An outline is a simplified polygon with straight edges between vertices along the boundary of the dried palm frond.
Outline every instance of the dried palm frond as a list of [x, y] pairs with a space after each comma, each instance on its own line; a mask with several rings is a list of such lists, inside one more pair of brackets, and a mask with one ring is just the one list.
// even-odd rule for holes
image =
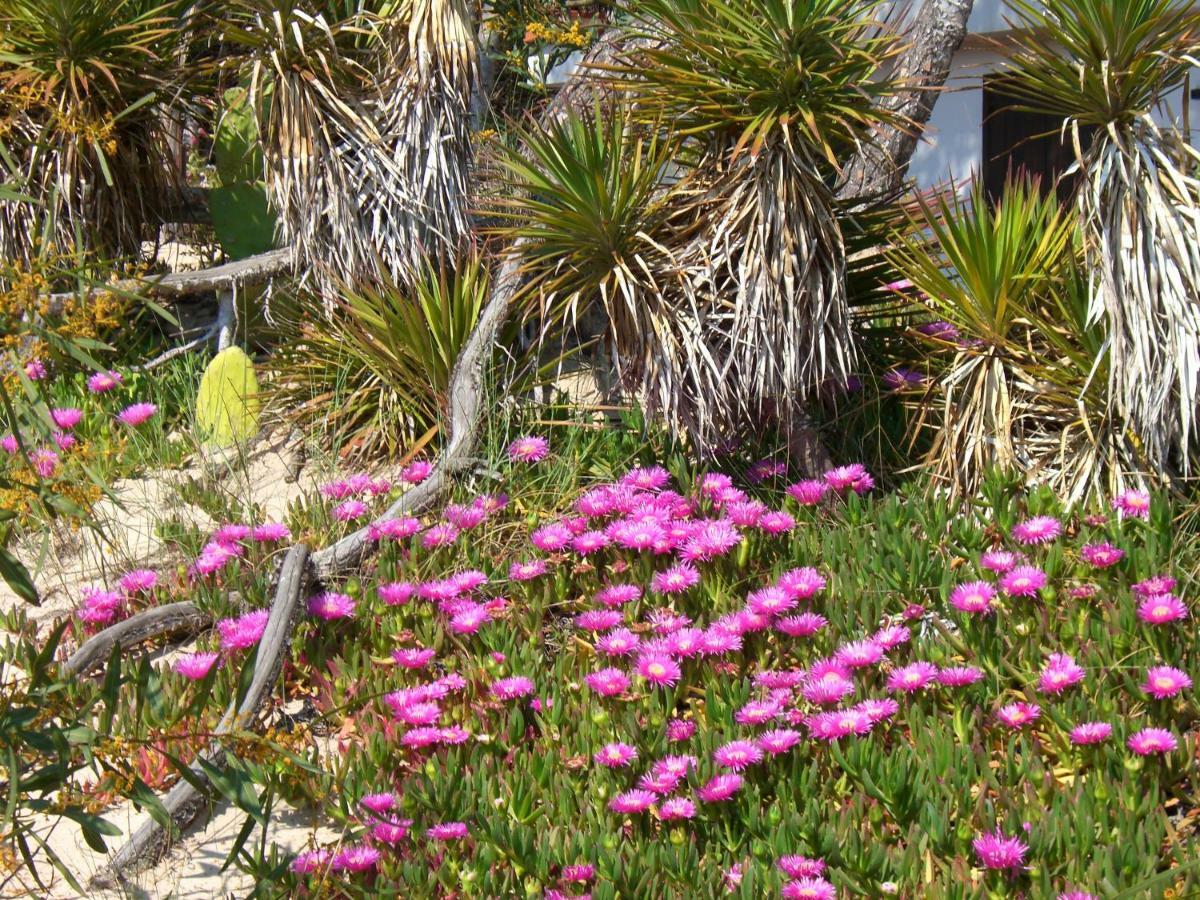
[[1081, 176], [1076, 206], [1085, 237], [1085, 252], [1092, 274], [1088, 317], [1105, 321], [1109, 342], [1108, 387], [1117, 412], [1128, 422], [1140, 442], [1140, 450], [1156, 474], [1188, 469], [1196, 449], [1200, 399], [1200, 185], [1195, 178], [1198, 156], [1178, 130], [1156, 127], [1151, 114], [1182, 84], [1200, 49], [1200, 11], [1180, 0], [1055, 0], [1043, 9], [1021, 0], [1014, 0], [1020, 31], [1005, 86], [1031, 110], [1064, 118], [1064, 130], [1072, 135]]
[[707, 189], [686, 199], [687, 217], [712, 224], [691, 234], [688, 243], [671, 240], [672, 254], [688, 271], [692, 354], [707, 361], [712, 370], [684, 419], [694, 440], [709, 447], [725, 435], [773, 417], [789, 428], [802, 417], [806, 403], [827, 381], [846, 382], [854, 356], [845, 288], [845, 249], [831, 188], [840, 164], [886, 114], [873, 101], [894, 88], [878, 71], [895, 49], [873, 17], [880, 4], [867, 0], [753, 0], [741, 4], [719, 0], [644, 0], [634, 9], [643, 44], [617, 72], [637, 111], [649, 123], [669, 120], [678, 134], [691, 139], [695, 170]]
[[1040, 418], [1025, 419], [1027, 393], [1037, 397], [1037, 379], [1029, 370], [1040, 359], [1031, 345], [1024, 310], [1037, 307], [1060, 287], [1063, 269], [1070, 257], [1071, 226], [1052, 199], [1042, 197], [1034, 185], [1008, 184], [1001, 202], [990, 208], [979, 184], [967, 201], [952, 195], [922, 202], [908, 233], [897, 234], [890, 258], [899, 270], [927, 300], [932, 312], [958, 329], [958, 341], [940, 340], [952, 357], [937, 380], [942, 402], [933, 443], [926, 462], [936, 482], [962, 494], [972, 494], [989, 468], [1028, 468], [1029, 448], [1024, 444], [1023, 423], [1042, 428]]
[[410, 283], [417, 278], [425, 255], [453, 260], [470, 227], [466, 198], [470, 151], [468, 106], [476, 75], [475, 39], [468, 8], [459, 0], [330, 4], [333, 8], [312, 13], [287, 0], [239, 0], [240, 19], [228, 32], [253, 58], [252, 84], [262, 112], [267, 183], [271, 202], [279, 213], [283, 240], [296, 248], [298, 264], [312, 271], [325, 296], [333, 298], [339, 284]]
[[[176, 51], [186, 31], [181, 25], [186, 3], [142, 0], [12, 0], [0, 6], [0, 137], [7, 148], [6, 168], [13, 172], [32, 204], [0, 199], [0, 257], [25, 262], [46, 237], [57, 248], [75, 248], [79, 238], [84, 248], [108, 255], [138, 255], [178, 174], [165, 137], [172, 118], [180, 120], [182, 73]], [[48, 220], [49, 231], [35, 234]]]

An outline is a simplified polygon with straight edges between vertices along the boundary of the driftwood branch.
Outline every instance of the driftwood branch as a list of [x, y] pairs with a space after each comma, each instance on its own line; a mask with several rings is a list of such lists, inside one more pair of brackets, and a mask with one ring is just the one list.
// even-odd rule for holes
[[[456, 363], [451, 380], [449, 403], [449, 438], [426, 480], [408, 490], [389, 507], [380, 518], [385, 519], [418, 513], [432, 506], [451, 485], [453, 476], [471, 466], [484, 406], [484, 389], [497, 335], [507, 318], [512, 300], [521, 283], [520, 263], [525, 244], [519, 239], [505, 256], [494, 282], [490, 298]], [[360, 564], [372, 544], [368, 526], [313, 554], [311, 561], [317, 579], [323, 582]]]
[[[166, 297], [180, 297], [212, 292], [231, 291], [240, 286], [259, 283], [290, 272], [293, 267], [293, 256], [291, 248], [281, 248], [236, 261], [200, 270], [174, 273], [141, 279], [127, 279], [111, 285], [97, 285], [88, 290], [89, 294], [112, 292], [146, 293]], [[76, 293], [50, 294], [48, 312], [53, 315], [66, 302], [77, 297]]]
[[[251, 684], [242, 703], [232, 702], [214, 732], [214, 739], [203, 757], [208, 764], [218, 767], [224, 766], [226, 753], [222, 740], [247, 729], [254, 721], [262, 705], [279, 676], [300, 609], [301, 600], [308, 582], [307, 567], [310, 553], [303, 544], [290, 548], [281, 568], [278, 585], [267, 624], [256, 654]], [[187, 827], [201, 813], [209, 798], [188, 780], [182, 780], [161, 800], [170, 818], [171, 830], [152, 820], [145, 822], [92, 880], [92, 888], [115, 887], [130, 872], [158, 860], [169, 846], [174, 833]], [[191, 771], [197, 781], [203, 783], [208, 779], [198, 764], [192, 766]]]
[[107, 662], [115, 646], [123, 650], [156, 638], [197, 634], [212, 625], [212, 617], [187, 601], [147, 609], [99, 632], [82, 644], [62, 666], [64, 676], [77, 676], [84, 675]]

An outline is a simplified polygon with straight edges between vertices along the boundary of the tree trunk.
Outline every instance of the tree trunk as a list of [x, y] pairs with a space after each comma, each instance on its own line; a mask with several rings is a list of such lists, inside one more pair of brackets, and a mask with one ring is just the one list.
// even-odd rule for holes
[[857, 156], [847, 165], [843, 181], [838, 193], [839, 199], [848, 200], [889, 193], [900, 187], [906, 175], [909, 163], [936, 101], [950, 73], [953, 58], [963, 43], [974, 0], [925, 0], [915, 14], [909, 34], [909, 47], [897, 60], [894, 75], [904, 88], [883, 102], [884, 107], [900, 116], [902, 124], [884, 127], [872, 143], [864, 146]]

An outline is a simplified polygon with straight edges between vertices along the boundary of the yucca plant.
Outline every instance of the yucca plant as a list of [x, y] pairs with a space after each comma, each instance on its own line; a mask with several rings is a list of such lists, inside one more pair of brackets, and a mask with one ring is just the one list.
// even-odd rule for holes
[[362, 0], [300, 5], [292, 0], [237, 0], [224, 32], [242, 50], [235, 63], [249, 62], [252, 91], [259, 108], [269, 196], [279, 215], [283, 240], [295, 248], [299, 265], [312, 270], [331, 304], [338, 284], [407, 283], [418, 278], [425, 254], [452, 262], [470, 226], [466, 197], [470, 150], [467, 107], [476, 75], [475, 39], [469, 11], [460, 0]]
[[722, 374], [714, 392], [695, 398], [700, 407], [691, 417], [704, 444], [769, 415], [788, 427], [803, 414], [804, 404], [829, 379], [845, 381], [855, 357], [845, 293], [845, 244], [832, 195], [840, 165], [876, 124], [890, 116], [874, 102], [894, 89], [881, 69], [896, 50], [892, 39], [877, 25], [875, 0], [642, 0], [633, 9], [645, 46], [632, 54], [620, 77], [636, 108], [648, 122], [669, 122], [692, 150], [697, 174], [706, 187], [689, 197], [690, 217], [709, 224], [675, 254], [690, 262], [688, 295], [697, 297], [694, 334]]
[[0, 199], [0, 257], [28, 261], [43, 214], [50, 220], [49, 239], [61, 249], [74, 249], [80, 237], [85, 247], [109, 255], [137, 255], [176, 172], [165, 137], [172, 120], [179, 122], [185, 69], [177, 53], [187, 32], [182, 21], [186, 0], [13, 0], [0, 5], [0, 134], [8, 150], [7, 167], [17, 172], [23, 192], [38, 202], [30, 204]]
[[453, 367], [488, 297], [489, 283], [486, 267], [477, 255], [463, 257], [457, 270], [427, 262], [412, 286], [369, 286], [345, 289], [331, 316], [303, 304], [295, 333], [279, 350], [279, 374], [271, 394], [282, 414], [310, 424], [319, 424], [330, 442], [352, 457], [363, 458], [412, 452], [435, 438], [445, 408]]
[[927, 462], [936, 482], [960, 493], [973, 494], [988, 469], [1025, 467], [1027, 450], [1023, 443], [1023, 404], [1040, 393], [1034, 367], [1042, 363], [1032, 343], [1026, 309], [1040, 309], [1059, 291], [1071, 249], [1071, 223], [1052, 198], [1043, 197], [1035, 186], [1020, 182], [1008, 184], [1000, 202], [991, 207], [979, 184], [967, 199], [948, 194], [922, 202], [907, 232], [897, 234], [890, 260], [925, 298], [931, 313], [955, 327], [936, 342], [952, 355], [937, 379], [941, 408], [934, 427], [936, 432]]
[[1063, 118], [1063, 130], [1072, 137], [1081, 177], [1076, 202], [1091, 279], [1088, 321], [1104, 320], [1108, 335], [1108, 385], [1117, 413], [1131, 425], [1149, 467], [1160, 474], [1187, 469], [1194, 453], [1200, 400], [1200, 182], [1195, 175], [1200, 158], [1179, 128], [1158, 126], [1153, 117], [1169, 94], [1183, 85], [1200, 47], [1200, 12], [1181, 0], [1053, 0], [1043, 7], [1014, 0], [1016, 50], [1009, 65], [1006, 89], [1019, 97], [1026, 109]]

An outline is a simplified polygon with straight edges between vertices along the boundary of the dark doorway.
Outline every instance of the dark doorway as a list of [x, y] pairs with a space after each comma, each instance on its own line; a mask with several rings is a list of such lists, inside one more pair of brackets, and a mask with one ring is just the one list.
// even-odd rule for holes
[[[1061, 202], [1068, 202], [1074, 190], [1075, 178], [1057, 180], [1075, 161], [1075, 153], [1070, 134], [1062, 135], [1062, 120], [1053, 116], [1017, 110], [1021, 101], [1005, 91], [1003, 77], [989, 76], [983, 79], [983, 175], [986, 192], [993, 202], [1001, 195], [1004, 183], [1010, 172], [1016, 175], [1025, 174], [1039, 179], [1044, 191], [1057, 184], [1057, 194]], [[1086, 142], [1090, 135], [1083, 135]]]

